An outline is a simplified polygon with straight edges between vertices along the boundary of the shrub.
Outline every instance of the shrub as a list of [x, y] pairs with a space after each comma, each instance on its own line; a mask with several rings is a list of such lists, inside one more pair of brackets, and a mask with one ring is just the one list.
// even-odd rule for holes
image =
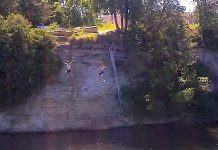
[[178, 103], [183, 103], [184, 102], [185, 103], [190, 102], [193, 98], [195, 93], [195, 89], [193, 88], [187, 88], [183, 90], [178, 92], [178, 94], [174, 97], [175, 99]]
[[202, 35], [204, 44], [206, 47], [207, 48], [212, 50], [216, 50], [218, 47], [218, 42], [217, 44], [218, 36], [218, 30], [216, 29], [206, 29], [202, 30]]
[[216, 92], [206, 92], [198, 91], [195, 96], [196, 102], [196, 109], [195, 114], [197, 118], [204, 119], [213, 119], [218, 117], [218, 96]]
[[148, 113], [151, 108], [150, 107], [150, 100], [148, 94], [148, 90], [146, 86], [146, 83], [142, 83], [139, 85], [136, 86], [138, 87], [125, 87], [121, 89], [122, 93], [122, 99], [124, 103], [124, 108], [126, 111], [128, 113], [134, 115], [137, 119], [137, 117], [141, 118], [142, 117], [147, 113]]
[[59, 26], [57, 22], [53, 22], [55, 23], [50, 24], [48, 28], [49, 31], [55, 31], [60, 28], [59, 27]]
[[0, 106], [3, 107], [10, 106], [22, 102], [25, 97], [31, 95], [32, 91], [36, 89], [40, 84], [41, 86], [51, 72], [55, 71], [60, 61], [54, 54], [52, 50], [53, 46], [53, 40], [51, 36], [47, 32], [40, 29], [35, 29], [31, 28], [31, 24], [25, 18], [18, 14], [11, 14], [5, 19], [0, 19]]

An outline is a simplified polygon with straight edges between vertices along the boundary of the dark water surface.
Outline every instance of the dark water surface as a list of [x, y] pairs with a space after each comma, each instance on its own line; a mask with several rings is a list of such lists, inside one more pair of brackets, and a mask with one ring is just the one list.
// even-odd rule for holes
[[172, 123], [174, 124], [162, 125], [151, 125], [132, 127], [112, 129], [113, 130], [97, 131], [69, 131], [53, 133], [28, 133], [10, 134], [4, 133], [0, 134], [0, 150], [218, 150], [218, 123], [208, 124], [188, 124]]

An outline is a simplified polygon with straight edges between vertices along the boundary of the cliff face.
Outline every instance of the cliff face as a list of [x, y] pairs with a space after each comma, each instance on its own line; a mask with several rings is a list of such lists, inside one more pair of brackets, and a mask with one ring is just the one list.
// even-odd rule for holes
[[[117, 96], [116, 84], [114, 74], [110, 60], [110, 57], [107, 49], [99, 48], [93, 50], [90, 48], [83, 48], [77, 49], [76, 47], [59, 45], [55, 50], [64, 62], [71, 60], [73, 61], [72, 66], [72, 71], [73, 77], [67, 77], [65, 71], [65, 66], [58, 72], [53, 75], [42, 89], [27, 100], [27, 103], [16, 107], [15, 109], [2, 112], [0, 112], [0, 131], [14, 132], [17, 131], [53, 131], [71, 129], [104, 129], [121, 126], [131, 125], [135, 124], [125, 117], [119, 104]], [[118, 50], [116, 60], [119, 65], [117, 69], [118, 73], [118, 77], [121, 85], [129, 83], [121, 69], [122, 64], [125, 63], [125, 51], [119, 51]], [[97, 85], [95, 82], [99, 72], [98, 68], [100, 63], [104, 63], [107, 67], [104, 75], [105, 83], [102, 79]]]

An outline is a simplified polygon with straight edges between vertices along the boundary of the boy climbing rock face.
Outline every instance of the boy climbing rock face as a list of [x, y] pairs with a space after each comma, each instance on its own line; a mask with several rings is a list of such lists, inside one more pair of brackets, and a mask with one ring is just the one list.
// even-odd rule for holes
[[[100, 71], [97, 77], [96, 84], [99, 82], [100, 78], [102, 78], [104, 74], [105, 70], [107, 67], [103, 64], [101, 64], [98, 69]], [[105, 83], [105, 78], [104, 81]]]
[[66, 64], [66, 71], [65, 71], [67, 75], [67, 79], [68, 78], [70, 74], [71, 77], [73, 77], [71, 64], [73, 63], [69, 61], [68, 61], [64, 64]]

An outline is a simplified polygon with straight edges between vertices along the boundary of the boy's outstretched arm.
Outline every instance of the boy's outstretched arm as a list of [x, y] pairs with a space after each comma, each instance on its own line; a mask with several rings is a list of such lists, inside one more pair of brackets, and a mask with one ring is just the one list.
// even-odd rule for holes
[[71, 62], [72, 64], [73, 62], [73, 56]]

